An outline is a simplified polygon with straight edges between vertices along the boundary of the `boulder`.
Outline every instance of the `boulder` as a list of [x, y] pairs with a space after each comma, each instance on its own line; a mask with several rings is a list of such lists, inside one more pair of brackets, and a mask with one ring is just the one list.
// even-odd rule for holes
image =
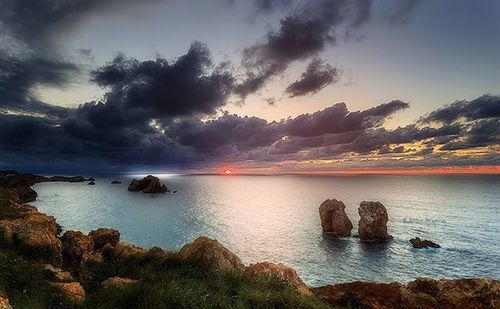
[[48, 264], [44, 265], [43, 266], [44, 274], [47, 280], [55, 282], [73, 282], [75, 281], [73, 277], [70, 272], [62, 270], [63, 269], [53, 267], [52, 265]]
[[358, 212], [360, 216], [358, 231], [360, 239], [363, 241], [386, 241], [392, 238], [387, 231], [388, 214], [386, 208], [379, 202], [371, 202], [363, 201], [360, 205]]
[[254, 276], [275, 276], [289, 283], [297, 289], [300, 294], [307, 295], [313, 295], [311, 291], [307, 285], [302, 280], [294, 269], [285, 265], [281, 263], [261, 262], [262, 263], [251, 264], [245, 268], [245, 273]]
[[500, 308], [500, 281], [491, 279], [484, 279], [480, 278], [474, 279], [469, 279], [447, 280], [449, 279], [436, 280], [428, 278], [419, 278], [407, 284], [401, 292], [402, 301], [406, 308]]
[[404, 308], [401, 301], [401, 290], [403, 285], [399, 283], [380, 283], [355, 281], [355, 282], [336, 284], [312, 289], [314, 295], [324, 302], [329, 304], [334, 308], [359, 308], [382, 309]]
[[105, 280], [101, 283], [101, 287], [104, 289], [109, 288], [125, 288], [138, 282], [138, 280], [130, 279], [131, 278], [116, 277], [112, 277]]
[[99, 228], [96, 230], [92, 230], [89, 234], [89, 236], [93, 239], [94, 243], [94, 249], [97, 249], [96, 250], [101, 248], [105, 245], [109, 243], [110, 245], [114, 246], [119, 242], [120, 238], [120, 232], [117, 230], [109, 228]]
[[130, 184], [128, 188], [128, 191], [141, 191], [144, 193], [166, 193], [168, 190], [166, 186], [161, 184], [159, 178], [156, 177], [151, 175], [149, 175], [140, 180], [133, 179]]
[[91, 263], [98, 264], [103, 262], [104, 260], [104, 258], [102, 252], [98, 251], [92, 251], [92, 252], [85, 254], [82, 257], [82, 264], [86, 264]]
[[65, 294], [68, 298], [77, 303], [83, 303], [85, 300], [86, 294], [84, 289], [82, 286], [79, 282], [64, 283], [56, 282], [51, 282], [52, 285], [61, 290], [61, 292]]
[[85, 235], [79, 231], [66, 231], [62, 237], [63, 251], [62, 250], [63, 256], [69, 263], [76, 265], [80, 265], [86, 260], [88, 255], [91, 254], [94, 248], [94, 243], [93, 239], [89, 236]]
[[347, 216], [345, 212], [345, 207], [344, 203], [335, 199], [327, 199], [319, 206], [319, 211], [323, 232], [341, 236], [349, 236], [353, 227], [352, 223]]
[[5, 244], [12, 244], [14, 240], [18, 242], [26, 248], [32, 249], [34, 253], [41, 252], [47, 250], [55, 254], [60, 254], [62, 248], [61, 241], [57, 238], [58, 228], [54, 217], [36, 212], [29, 212], [24, 217], [10, 221], [8, 220], [0, 220], [0, 237]]
[[410, 243], [414, 246], [413, 247], [418, 249], [425, 248], [439, 248], [442, 247], [438, 244], [432, 241], [424, 239], [425, 240], [420, 239], [419, 237], [415, 237], [415, 238], [410, 239]]
[[331, 285], [312, 289], [313, 293], [320, 299], [335, 308], [361, 308], [386, 309], [398, 308], [439, 309], [472, 308], [476, 309], [499, 308], [500, 304], [500, 281], [491, 279], [464, 279], [450, 280], [444, 279], [438, 280], [426, 278], [420, 278], [406, 284], [394, 283], [355, 282]]
[[114, 247], [113, 251], [112, 255], [113, 254], [114, 258], [121, 259], [130, 257], [134, 255], [137, 255], [146, 253], [146, 250], [140, 247], [124, 242], [118, 242]]
[[7, 296], [3, 295], [5, 293], [0, 293], [0, 309], [12, 309], [14, 308], [10, 305], [9, 298], [8, 300]]
[[198, 265], [206, 270], [219, 270], [223, 269], [230, 270], [243, 270], [244, 266], [241, 261], [240, 258], [216, 240], [205, 237], [199, 237], [193, 242], [182, 247], [178, 254], [181, 259], [186, 263]]

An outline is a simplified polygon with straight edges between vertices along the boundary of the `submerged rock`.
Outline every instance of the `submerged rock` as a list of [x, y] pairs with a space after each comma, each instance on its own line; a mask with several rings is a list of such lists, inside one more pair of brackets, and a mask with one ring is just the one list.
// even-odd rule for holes
[[61, 239], [63, 244], [63, 257], [70, 263], [76, 265], [81, 265], [87, 258], [92, 252], [94, 248], [94, 243], [93, 239], [89, 236], [85, 235], [79, 231], [66, 231]]
[[140, 180], [133, 179], [130, 184], [128, 188], [128, 191], [141, 191], [144, 193], [165, 193], [168, 191], [167, 187], [163, 184], [161, 184], [159, 178], [156, 177], [151, 175], [149, 175]]
[[319, 206], [319, 211], [323, 232], [341, 236], [349, 236], [353, 227], [352, 223], [347, 216], [345, 212], [345, 207], [344, 203], [335, 199], [327, 199]]
[[442, 247], [438, 244], [432, 241], [424, 239], [425, 240], [420, 239], [419, 237], [415, 237], [415, 238], [410, 239], [410, 243], [414, 246], [413, 247], [418, 249], [425, 248], [439, 248]]
[[307, 285], [302, 280], [294, 269], [285, 265], [281, 263], [261, 262], [255, 264], [251, 264], [245, 268], [245, 273], [250, 275], [261, 276], [275, 276], [283, 280], [288, 282], [296, 288], [298, 292], [304, 295], [313, 295], [311, 291]]
[[384, 241], [388, 240], [392, 238], [387, 232], [388, 213], [385, 207], [379, 202], [372, 202], [362, 201], [359, 206], [358, 212], [360, 216], [358, 231], [361, 240], [366, 241]]
[[106, 289], [107, 288], [125, 288], [138, 282], [138, 280], [130, 279], [131, 278], [116, 277], [112, 277], [105, 280], [100, 284], [102, 288]]
[[243, 270], [244, 266], [241, 261], [240, 258], [216, 240], [201, 236], [193, 242], [182, 247], [178, 254], [183, 261], [189, 264], [195, 264], [207, 270], [218, 270], [222, 269], [237, 270]]
[[96, 250], [101, 248], [107, 244], [114, 246], [119, 242], [120, 238], [120, 232], [117, 230], [109, 228], [99, 228], [96, 230], [92, 230], [89, 234], [89, 235], [94, 241], [94, 245], [95, 243], [94, 249]]

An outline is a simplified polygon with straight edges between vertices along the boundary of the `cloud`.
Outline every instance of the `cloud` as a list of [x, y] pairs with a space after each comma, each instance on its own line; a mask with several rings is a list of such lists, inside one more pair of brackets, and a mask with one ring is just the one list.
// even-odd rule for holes
[[[344, 34], [355, 30], [368, 21], [373, 14], [379, 14], [378, 18], [391, 18], [391, 24], [397, 24], [397, 19], [409, 16], [408, 11], [414, 9], [415, 5], [408, 5], [398, 4], [400, 1], [388, 1], [397, 8], [390, 11], [380, 9], [369, 0], [312, 0], [298, 7], [286, 17], [282, 18], [278, 28], [269, 31], [261, 41], [247, 47], [243, 50], [242, 65], [246, 70], [242, 80], [236, 88], [235, 92], [243, 98], [259, 90], [271, 79], [275, 76], [283, 73], [292, 62], [309, 58], [315, 56], [327, 46], [336, 44], [341, 38], [345, 38]], [[274, 2], [263, 1], [260, 7], [272, 8]], [[406, 3], [416, 3], [416, 1], [402, 1]]]
[[445, 107], [432, 112], [426, 116], [420, 121], [424, 122], [448, 122], [463, 119], [467, 121], [487, 118], [500, 117], [500, 96], [484, 95], [470, 101], [462, 100], [464, 101], [457, 101]]
[[306, 71], [301, 75], [300, 79], [292, 83], [286, 88], [285, 92], [291, 97], [301, 96], [314, 94], [334, 82], [338, 81], [341, 72], [339, 69], [335, 68], [318, 58], [314, 58], [308, 65]]

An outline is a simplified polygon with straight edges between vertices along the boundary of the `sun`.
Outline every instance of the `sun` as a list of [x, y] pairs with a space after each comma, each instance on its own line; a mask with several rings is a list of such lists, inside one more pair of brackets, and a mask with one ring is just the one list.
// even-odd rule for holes
[[232, 171], [228, 169], [223, 172], [227, 175], [233, 174], [232, 173]]

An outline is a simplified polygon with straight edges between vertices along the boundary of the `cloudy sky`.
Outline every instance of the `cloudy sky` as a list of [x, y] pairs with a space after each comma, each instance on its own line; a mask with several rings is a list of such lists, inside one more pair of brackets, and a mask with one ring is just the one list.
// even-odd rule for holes
[[208, 0], [138, 0], [0, 0], [0, 167], [49, 172], [183, 171], [194, 172], [216, 172], [226, 167], [251, 173], [423, 170], [500, 171], [500, 2], [493, 0], [474, 1], [452, 0], [433, 1], [403, 0]]

